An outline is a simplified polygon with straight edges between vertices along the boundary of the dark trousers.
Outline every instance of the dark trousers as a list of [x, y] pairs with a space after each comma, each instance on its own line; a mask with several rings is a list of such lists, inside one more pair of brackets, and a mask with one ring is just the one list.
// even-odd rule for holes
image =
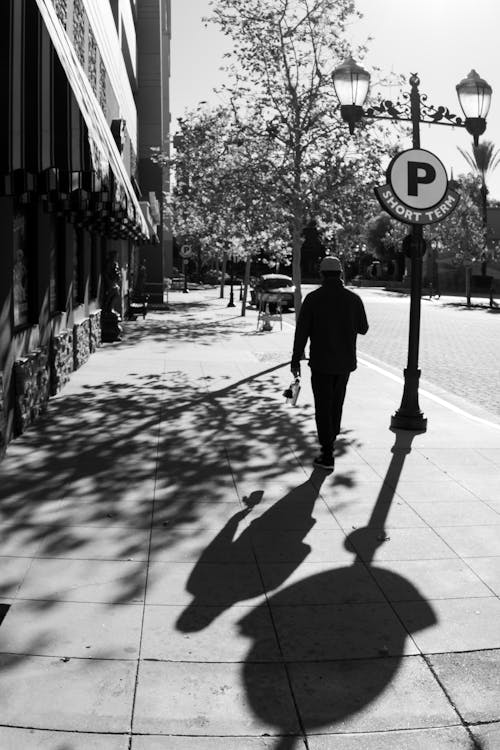
[[347, 384], [351, 373], [330, 374], [311, 372], [311, 380], [315, 406], [315, 415], [318, 438], [322, 451], [326, 454], [332, 453], [335, 440], [340, 431], [341, 419]]

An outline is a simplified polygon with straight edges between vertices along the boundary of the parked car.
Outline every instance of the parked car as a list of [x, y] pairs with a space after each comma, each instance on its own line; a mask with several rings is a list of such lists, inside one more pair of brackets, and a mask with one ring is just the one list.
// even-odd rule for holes
[[[273, 293], [280, 294], [282, 305], [282, 311], [286, 311], [294, 307], [294, 298], [295, 288], [292, 278], [286, 275], [280, 274], [265, 274], [256, 280], [250, 291], [250, 295], [251, 303], [258, 307], [261, 295], [264, 293]], [[270, 307], [270, 311], [276, 308], [271, 302]]]

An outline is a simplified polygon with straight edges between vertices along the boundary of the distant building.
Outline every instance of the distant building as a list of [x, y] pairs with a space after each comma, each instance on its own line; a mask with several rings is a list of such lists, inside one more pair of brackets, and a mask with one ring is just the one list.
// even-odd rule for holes
[[[168, 175], [147, 168], [148, 145], [168, 143], [168, 83], [171, 0], [2, 0], [0, 7], [0, 64], [2, 117], [0, 121], [0, 327], [0, 423], [3, 446], [15, 435], [23, 431], [44, 407], [50, 395], [55, 394], [100, 343], [102, 305], [111, 304], [110, 287], [113, 291], [113, 308], [125, 315], [129, 290], [134, 286], [143, 249], [151, 260], [163, 258], [161, 272], [168, 263], [168, 240], [162, 228], [162, 191], [168, 191]], [[156, 91], [161, 90], [161, 122], [158, 126]]]
[[169, 90], [170, 66], [171, 0], [138, 0], [137, 15], [137, 29], [138, 47], [137, 51], [138, 85], [137, 102], [139, 121], [138, 148], [140, 186], [147, 200], [152, 194], [156, 196], [158, 203], [156, 218], [161, 249], [160, 254], [156, 246], [146, 245], [141, 252], [147, 264], [147, 288], [153, 298], [162, 303], [164, 278], [172, 276], [172, 232], [165, 214], [165, 198], [170, 191], [170, 179], [169, 170], [161, 167], [151, 161], [151, 148], [159, 148], [169, 156], [170, 150], [170, 113]]

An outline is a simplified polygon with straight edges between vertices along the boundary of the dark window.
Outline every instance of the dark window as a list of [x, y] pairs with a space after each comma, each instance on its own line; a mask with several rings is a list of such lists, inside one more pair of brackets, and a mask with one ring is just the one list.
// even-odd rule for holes
[[57, 273], [57, 306], [59, 310], [66, 310], [67, 302], [66, 295], [67, 291], [66, 286], [66, 269], [67, 265], [66, 242], [66, 221], [62, 218], [58, 218], [56, 228], [56, 251]]
[[96, 299], [98, 294], [98, 285], [100, 270], [100, 260], [99, 255], [100, 237], [93, 233], [91, 237], [90, 272], [90, 295], [91, 299]]
[[118, 32], [120, 19], [119, 16], [119, 0], [111, 0], [111, 7], [115, 24], [117, 30]]
[[32, 270], [28, 245], [27, 218], [27, 212], [24, 207], [20, 207], [15, 210], [13, 220], [13, 275], [12, 282], [13, 304], [13, 322], [15, 327], [27, 326], [30, 321], [30, 306], [32, 282], [31, 276]]
[[49, 250], [49, 306], [50, 314], [53, 315], [59, 310], [59, 302], [60, 296], [58, 286], [59, 282], [58, 263], [58, 250], [57, 243], [58, 239], [57, 234], [57, 220], [53, 217], [50, 229]]
[[37, 307], [36, 291], [37, 281], [36, 255], [33, 250], [33, 245], [37, 235], [37, 228], [36, 207], [30, 204], [16, 203], [14, 208], [12, 253], [13, 251], [12, 274], [13, 323], [15, 327], [27, 326], [35, 322], [35, 311]]

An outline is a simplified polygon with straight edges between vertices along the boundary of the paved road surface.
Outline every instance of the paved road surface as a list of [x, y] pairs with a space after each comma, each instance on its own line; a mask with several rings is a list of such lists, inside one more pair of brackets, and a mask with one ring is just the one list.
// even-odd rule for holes
[[[480, 306], [467, 308], [461, 298], [446, 297], [439, 300], [422, 299], [421, 315], [420, 362], [422, 381], [439, 387], [451, 396], [461, 398], [500, 417], [500, 313], [491, 312], [483, 299]], [[371, 328], [365, 337], [360, 337], [358, 345], [360, 357], [364, 354], [401, 371], [406, 365], [408, 342], [409, 296], [372, 288], [354, 290], [362, 296]], [[315, 287], [304, 286], [304, 293]], [[286, 320], [293, 322], [292, 313]]]

